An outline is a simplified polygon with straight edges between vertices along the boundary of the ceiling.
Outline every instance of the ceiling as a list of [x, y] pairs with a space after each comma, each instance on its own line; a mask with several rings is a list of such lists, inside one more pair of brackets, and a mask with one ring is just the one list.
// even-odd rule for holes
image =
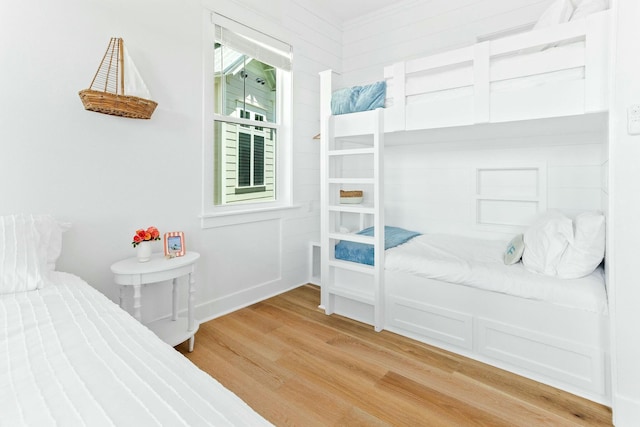
[[393, 5], [398, 2], [393, 0], [314, 0], [319, 6], [329, 10], [331, 14], [341, 19], [342, 22], [350, 20], [382, 8]]

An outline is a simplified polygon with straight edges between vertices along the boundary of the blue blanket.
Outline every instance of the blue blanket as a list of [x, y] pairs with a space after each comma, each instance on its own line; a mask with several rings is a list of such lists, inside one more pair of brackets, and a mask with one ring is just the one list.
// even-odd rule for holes
[[332, 95], [331, 104], [332, 114], [337, 115], [370, 110], [384, 107], [386, 92], [386, 81], [381, 81], [369, 85], [346, 88], [335, 91]]
[[[340, 241], [335, 247], [335, 258], [369, 265], [374, 265], [374, 249], [373, 245], [356, 242], [346, 241]], [[407, 230], [397, 227], [385, 226], [385, 250], [397, 246], [406, 242], [412, 238], [421, 234], [417, 232]], [[374, 230], [373, 226], [356, 233], [362, 235], [373, 236]]]

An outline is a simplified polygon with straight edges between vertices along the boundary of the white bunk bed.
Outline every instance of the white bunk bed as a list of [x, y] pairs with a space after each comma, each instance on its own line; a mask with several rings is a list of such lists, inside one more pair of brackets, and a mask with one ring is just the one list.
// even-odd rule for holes
[[[321, 197], [321, 305], [327, 314], [338, 313], [373, 325], [376, 330], [386, 329], [482, 361], [604, 404], [610, 404], [610, 383], [608, 345], [608, 314], [606, 308], [599, 310], [588, 310], [431, 279], [400, 271], [385, 271], [384, 231], [369, 237], [347, 232], [342, 226], [345, 217], [356, 217], [354, 229], [374, 225], [376, 230], [384, 230], [383, 151], [385, 145], [415, 143], [417, 135], [431, 135], [420, 139], [441, 141], [451, 135], [495, 132], [503, 137], [520, 128], [522, 132], [535, 132], [540, 129], [602, 126], [607, 122], [610, 13], [604, 10], [579, 20], [427, 57], [398, 63], [384, 69], [387, 91], [384, 109], [336, 115], [331, 114], [331, 96], [336, 88], [332, 71], [321, 72], [321, 178], [323, 185]], [[371, 267], [335, 259], [334, 247], [341, 240], [373, 244], [376, 262]], [[339, 189], [349, 189], [366, 188], [370, 195], [360, 205], [341, 205], [337, 195]], [[355, 156], [372, 162], [358, 171], [343, 170]]]

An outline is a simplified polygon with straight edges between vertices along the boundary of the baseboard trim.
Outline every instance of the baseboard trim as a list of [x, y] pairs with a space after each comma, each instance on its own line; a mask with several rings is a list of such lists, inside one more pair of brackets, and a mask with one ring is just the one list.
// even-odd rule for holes
[[614, 394], [613, 403], [613, 424], [617, 427], [637, 426], [640, 419], [640, 401], [623, 396]]
[[293, 285], [286, 285], [279, 279], [274, 281], [264, 283], [236, 293], [202, 303], [196, 306], [196, 318], [202, 323], [235, 311], [304, 285], [304, 283]]

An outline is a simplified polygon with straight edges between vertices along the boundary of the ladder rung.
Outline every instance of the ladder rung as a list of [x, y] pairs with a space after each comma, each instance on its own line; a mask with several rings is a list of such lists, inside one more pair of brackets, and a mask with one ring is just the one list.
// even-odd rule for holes
[[334, 286], [329, 289], [329, 293], [335, 295], [346, 298], [358, 301], [367, 304], [374, 305], [374, 299], [373, 295], [340, 287]]
[[372, 206], [352, 205], [332, 205], [328, 207], [329, 211], [342, 212], [356, 213], [371, 214], [375, 214], [375, 210]]
[[365, 184], [363, 185], [370, 184], [375, 184], [375, 182], [374, 178], [329, 178], [328, 181], [331, 184]]
[[353, 271], [361, 273], [369, 274], [374, 275], [375, 271], [374, 267], [370, 265], [354, 262], [335, 259], [329, 260], [329, 266], [332, 267]]
[[361, 243], [375, 245], [375, 236], [369, 236], [351, 233], [329, 233], [329, 238], [331, 239], [344, 240], [348, 241]]
[[374, 151], [375, 152], [373, 148], [361, 148], [357, 149], [346, 149], [330, 150], [328, 153], [329, 156], [342, 156], [353, 155], [374, 154]]

